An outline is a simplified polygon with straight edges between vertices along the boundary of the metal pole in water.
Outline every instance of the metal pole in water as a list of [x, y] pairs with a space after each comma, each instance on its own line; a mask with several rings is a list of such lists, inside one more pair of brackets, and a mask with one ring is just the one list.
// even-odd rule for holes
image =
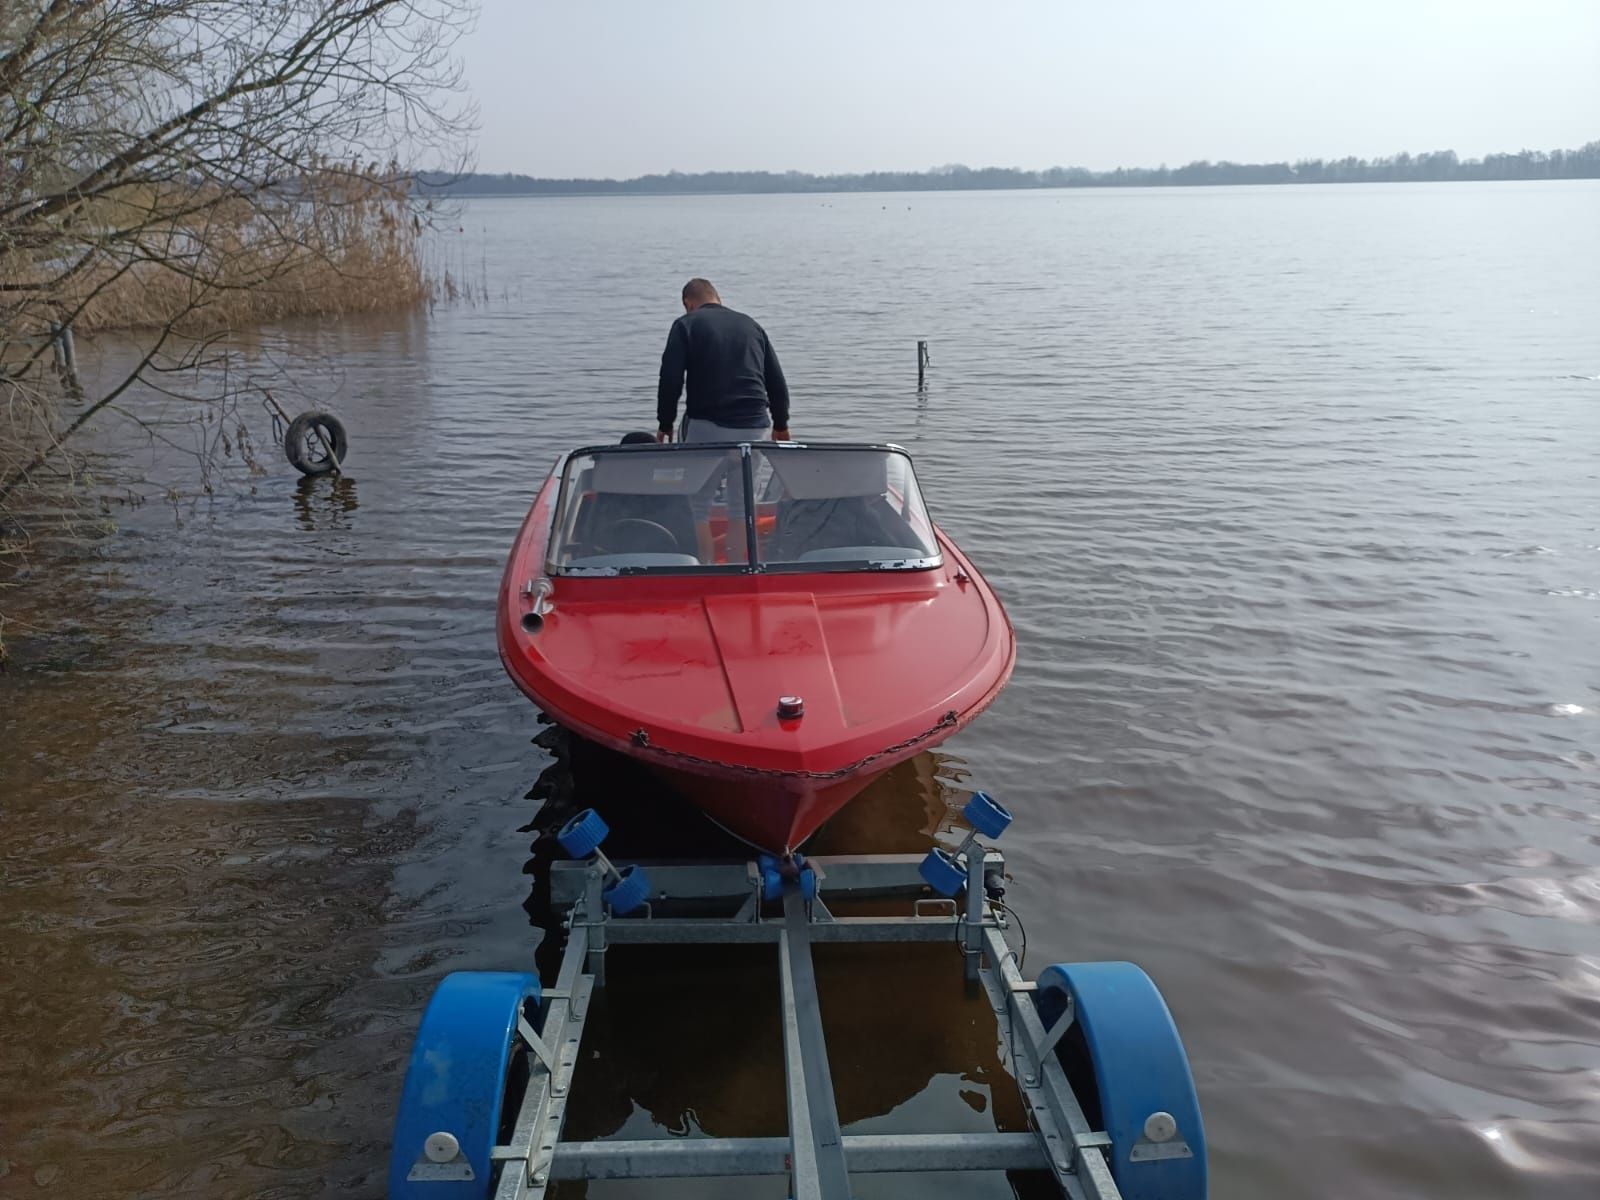
[[918, 387], [919, 391], [925, 387], [925, 378], [926, 368], [929, 362], [928, 344], [927, 340], [918, 340], [917, 345], [917, 353]]
[[84, 394], [78, 371], [73, 330], [70, 324], [62, 324], [61, 336], [65, 367], [65, 376], [70, 395], [81, 400]]
[[83, 393], [78, 377], [74, 338], [70, 323], [52, 321], [49, 326], [55, 368], [71, 396], [80, 398]]

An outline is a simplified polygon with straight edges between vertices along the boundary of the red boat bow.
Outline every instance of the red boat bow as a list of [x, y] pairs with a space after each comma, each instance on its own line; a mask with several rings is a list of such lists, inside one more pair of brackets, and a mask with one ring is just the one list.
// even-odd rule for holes
[[[659, 552], [664, 570], [645, 565], [585, 573], [582, 563], [645, 559], [647, 552], [586, 555], [551, 545], [553, 528], [569, 545], [581, 537], [582, 507], [596, 505], [595, 493], [583, 491], [573, 462], [589, 450], [558, 464], [533, 505], [509, 560], [499, 598], [498, 635], [502, 660], [519, 687], [555, 720], [581, 735], [647, 762], [721, 825], [765, 850], [792, 850], [882, 771], [953, 734], [982, 711], [1007, 681], [1014, 661], [1014, 637], [998, 598], [958, 549], [928, 522], [912, 568], [780, 565], [680, 564], [678, 554]], [[780, 540], [801, 506], [758, 500], [747, 520], [760, 555]], [[703, 489], [695, 470], [682, 471], [671, 447], [629, 447], [627, 452], [652, 454], [652, 473], [627, 472], [628, 477]], [[910, 526], [926, 521], [910, 481], [892, 494]], [[786, 456], [778, 471], [796, 481], [812, 461]], [[801, 701], [803, 715], [786, 715], [785, 699]], [[661, 527], [668, 523], [623, 516], [619, 521]], [[720, 520], [738, 534], [742, 512]], [[896, 540], [910, 541], [905, 527], [894, 525]], [[808, 448], [785, 448], [784, 456], [806, 455]]]

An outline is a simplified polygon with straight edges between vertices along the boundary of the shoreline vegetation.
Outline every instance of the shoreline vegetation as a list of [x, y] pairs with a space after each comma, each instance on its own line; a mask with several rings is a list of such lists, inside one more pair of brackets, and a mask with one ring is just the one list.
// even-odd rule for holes
[[539, 178], [521, 174], [423, 172], [416, 176], [420, 194], [452, 197], [755, 194], [1003, 190], [1138, 187], [1186, 187], [1350, 183], [1496, 181], [1600, 178], [1600, 139], [1573, 150], [1523, 151], [1463, 159], [1450, 150], [1368, 159], [1352, 157], [1252, 164], [1200, 161], [1173, 168], [1166, 166], [1095, 171], [1080, 167], [1054, 167], [1046, 170], [950, 165], [925, 171], [816, 175], [802, 172], [734, 171], [653, 174], [623, 180], [584, 178]]
[[164, 329], [199, 335], [252, 328], [291, 318], [414, 308], [456, 287], [424, 264], [421, 217], [412, 208], [411, 186], [392, 166], [383, 172], [360, 164], [336, 164], [308, 172], [266, 205], [262, 193], [231, 194], [217, 187], [202, 195], [155, 187], [135, 187], [83, 209], [77, 223], [101, 237], [137, 222], [143, 254], [82, 256], [87, 261], [70, 273], [0, 252], [0, 274], [37, 286], [46, 301], [13, 312], [1, 346], [15, 353], [22, 348], [14, 339], [48, 337], [50, 323], [65, 316], [78, 334]]
[[[181, 0], [150, 4], [10, 0], [0, 7], [0, 602], [37, 533], [99, 526], [94, 503], [140, 485], [173, 499], [184, 489], [141, 481], [81, 449], [85, 431], [115, 423], [194, 460], [193, 495], [211, 492], [228, 463], [257, 471], [247, 419], [266, 395], [297, 391], [296, 361], [262, 354], [252, 330], [288, 318], [416, 307], [453, 292], [455, 284], [430, 273], [422, 245], [438, 201], [417, 195], [414, 164], [462, 165], [475, 119], [454, 46], [476, 17], [472, 0]], [[115, 354], [92, 343], [115, 330]], [[79, 373], [80, 348], [94, 369]]]

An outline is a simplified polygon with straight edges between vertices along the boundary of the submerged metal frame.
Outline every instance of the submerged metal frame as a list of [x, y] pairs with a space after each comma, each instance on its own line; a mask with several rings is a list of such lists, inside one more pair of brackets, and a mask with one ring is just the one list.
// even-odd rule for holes
[[[1003, 913], [986, 898], [982, 882], [989, 870], [1004, 869], [1001, 855], [975, 844], [967, 856], [969, 885], [962, 902], [928, 901], [916, 855], [820, 856], [806, 860], [818, 878], [819, 894], [808, 902], [795, 881], [785, 882], [778, 919], [764, 911], [762, 876], [756, 863], [646, 864], [658, 906], [675, 901], [726, 901], [728, 914], [709, 917], [657, 917], [648, 904], [640, 916], [616, 917], [602, 905], [603, 868], [596, 862], [557, 862], [551, 875], [552, 904], [565, 914], [568, 939], [555, 987], [542, 993], [540, 1030], [521, 1031], [529, 1050], [529, 1077], [511, 1137], [491, 1155], [503, 1165], [495, 1200], [541, 1200], [554, 1180], [790, 1176], [792, 1200], [849, 1200], [849, 1173], [1047, 1169], [1071, 1200], [1121, 1200], [1104, 1153], [1111, 1138], [1091, 1127], [1053, 1051], [1074, 1016], [1071, 1006], [1046, 1030], [1005, 936]], [[562, 1143], [560, 1136], [593, 990], [604, 985], [606, 953], [610, 945], [773, 942], [778, 948], [789, 1130], [788, 1137], [633, 1139]], [[956, 942], [963, 948], [967, 978], [980, 982], [995, 1014], [1003, 1059], [1015, 1077], [1034, 1132], [845, 1135], [840, 1130], [816, 986], [812, 945], [830, 942]], [[830, 898], [904, 897], [915, 900], [910, 916], [836, 917], [820, 897], [823, 883]]]

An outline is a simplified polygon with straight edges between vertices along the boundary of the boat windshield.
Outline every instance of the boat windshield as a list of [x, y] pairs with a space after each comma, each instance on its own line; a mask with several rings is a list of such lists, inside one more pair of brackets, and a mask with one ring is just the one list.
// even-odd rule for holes
[[562, 575], [752, 571], [797, 572], [924, 569], [940, 565], [941, 553], [915, 481], [909, 457], [898, 448], [878, 446], [809, 446], [784, 443], [635, 445], [584, 450], [569, 456], [562, 480], [546, 568]]

